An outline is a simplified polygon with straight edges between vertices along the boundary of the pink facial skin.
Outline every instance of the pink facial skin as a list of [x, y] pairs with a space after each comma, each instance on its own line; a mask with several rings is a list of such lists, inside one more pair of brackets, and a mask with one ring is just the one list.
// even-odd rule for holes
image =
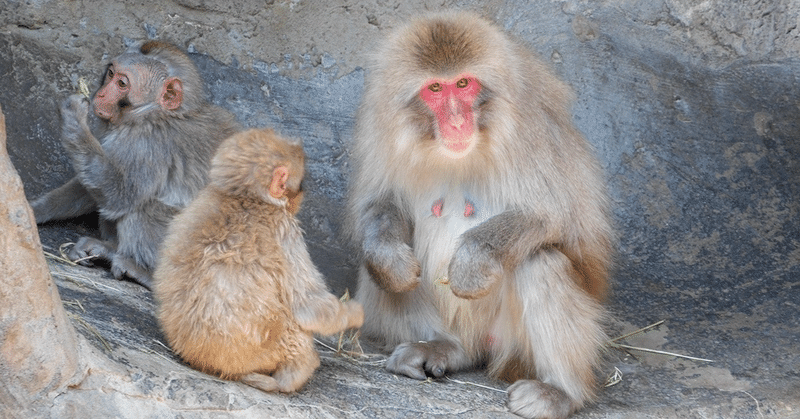
[[130, 88], [130, 83], [127, 75], [115, 72], [114, 66], [110, 66], [106, 75], [105, 83], [97, 93], [94, 98], [94, 102], [95, 114], [100, 118], [115, 123], [120, 115], [118, 102], [128, 95]]
[[420, 91], [421, 98], [434, 113], [437, 119], [438, 131], [442, 138], [443, 146], [448, 150], [451, 157], [458, 158], [465, 156], [470, 150], [474, 142], [475, 120], [473, 109], [473, 105], [481, 89], [480, 82], [473, 76], [464, 74], [450, 80], [436, 79], [429, 80]]

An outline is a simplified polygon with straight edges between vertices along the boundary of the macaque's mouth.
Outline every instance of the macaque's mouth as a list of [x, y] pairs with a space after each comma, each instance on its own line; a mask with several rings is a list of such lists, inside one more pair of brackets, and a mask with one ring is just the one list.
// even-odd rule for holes
[[454, 142], [444, 142], [444, 146], [449, 150], [456, 153], [460, 153], [466, 151], [470, 147], [471, 143], [470, 141], [458, 141]]
[[447, 157], [453, 159], [459, 159], [464, 157], [469, 154], [472, 150], [474, 145], [474, 141], [468, 140], [462, 141], [454, 141], [450, 142], [446, 141], [442, 143], [443, 147], [439, 150]]

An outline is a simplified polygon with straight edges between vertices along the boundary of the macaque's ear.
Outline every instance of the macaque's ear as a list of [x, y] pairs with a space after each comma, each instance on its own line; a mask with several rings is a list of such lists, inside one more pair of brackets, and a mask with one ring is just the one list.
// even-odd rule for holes
[[181, 106], [183, 99], [183, 89], [181, 80], [175, 77], [165, 80], [160, 101], [160, 103], [163, 109], [170, 110], [176, 110]]
[[269, 192], [272, 197], [278, 199], [285, 197], [286, 188], [286, 184], [288, 180], [289, 174], [289, 169], [285, 166], [278, 166], [273, 170], [272, 179], [269, 188]]

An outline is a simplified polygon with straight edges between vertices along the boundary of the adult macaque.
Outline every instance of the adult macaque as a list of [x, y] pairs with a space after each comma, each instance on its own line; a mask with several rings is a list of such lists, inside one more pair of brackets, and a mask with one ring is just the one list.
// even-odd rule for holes
[[362, 325], [364, 315], [361, 305], [354, 301], [342, 303], [327, 290], [323, 277], [312, 263], [299, 225], [294, 216], [302, 200], [301, 182], [303, 175], [304, 154], [300, 145], [287, 142], [270, 130], [250, 130], [238, 134], [223, 142], [212, 163], [210, 183], [171, 224], [154, 277], [154, 293], [158, 303], [158, 319], [170, 345], [184, 360], [197, 369], [227, 379], [238, 380], [265, 391], [294, 392], [308, 380], [320, 362], [314, 347], [312, 332], [328, 335]]
[[168, 223], [206, 184], [210, 159], [220, 142], [240, 129], [232, 114], [205, 101], [202, 79], [192, 61], [176, 47], [159, 41], [149, 41], [122, 54], [109, 64], [100, 89], [96, 92], [92, 101], [95, 115], [104, 122], [105, 132], [98, 140], [91, 132], [87, 123], [89, 104], [81, 95], [70, 96], [62, 105], [62, 142], [71, 159], [76, 176], [67, 183], [31, 202], [38, 223], [75, 217], [95, 211], [99, 211], [102, 240], [82, 236], [68, 254], [69, 258], [89, 265], [100, 259], [110, 263], [113, 275], [119, 279], [127, 277], [149, 289], [158, 250]]
[[572, 91], [529, 51], [488, 22], [472, 14], [440, 14], [417, 20], [390, 34], [369, 67], [363, 100], [358, 114], [353, 149], [354, 176], [351, 183], [349, 210], [352, 233], [364, 253], [357, 296], [365, 311], [364, 334], [380, 339], [392, 353], [387, 363], [387, 370], [420, 379], [483, 364], [492, 375], [515, 383], [508, 388], [510, 410], [524, 417], [565, 418], [594, 395], [594, 370], [605, 336], [600, 324], [604, 312], [600, 304], [605, 292], [612, 249], [612, 235], [602, 174], [587, 142], [572, 124], [570, 110]]

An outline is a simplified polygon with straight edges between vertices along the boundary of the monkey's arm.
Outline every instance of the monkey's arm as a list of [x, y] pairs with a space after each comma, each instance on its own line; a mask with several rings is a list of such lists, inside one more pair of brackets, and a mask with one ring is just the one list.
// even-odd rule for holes
[[290, 290], [290, 308], [295, 320], [301, 328], [307, 331], [324, 335], [330, 335], [349, 328], [360, 327], [363, 322], [363, 310], [360, 304], [354, 301], [341, 302], [328, 290], [324, 278], [312, 261], [298, 224], [294, 224], [293, 228], [281, 244], [284, 250], [285, 260], [288, 272], [280, 282]]
[[487, 294], [494, 283], [504, 276], [504, 269], [513, 269], [537, 250], [546, 245], [556, 245], [560, 239], [559, 234], [547, 226], [545, 221], [534, 215], [513, 210], [501, 213], [462, 234], [459, 244], [449, 266], [448, 277], [451, 289], [456, 296], [470, 299], [479, 298]]
[[[314, 269], [308, 273], [307, 277], [297, 281], [292, 298], [292, 312], [297, 322], [301, 328], [307, 331], [324, 335], [331, 335], [349, 328], [356, 328], [361, 326], [363, 322], [363, 309], [360, 303], [353, 301], [340, 302], [334, 295], [330, 293], [324, 283], [323, 277]], [[307, 262], [311, 263], [310, 256]]]
[[404, 292], [414, 289], [419, 283], [419, 277], [421, 270], [420, 264], [409, 245], [413, 228], [410, 222], [403, 217], [399, 208], [389, 198], [381, 201], [376, 201], [366, 209], [363, 228], [364, 234], [363, 247], [365, 267], [378, 286], [390, 292]]
[[88, 101], [81, 95], [72, 95], [64, 101], [61, 108], [62, 120], [62, 142], [73, 163], [73, 167], [81, 183], [94, 199], [104, 216], [110, 219], [116, 219], [126, 214], [154, 195], [164, 182], [169, 165], [169, 153], [158, 148], [160, 144], [150, 144], [143, 141], [135, 142], [130, 138], [126, 144], [117, 144], [110, 146], [115, 152], [114, 157], [110, 156], [92, 133], [87, 122], [89, 107]]
[[34, 212], [37, 224], [44, 223], [48, 221], [66, 219], [75, 217], [89, 213], [98, 209], [96, 203], [90, 194], [81, 184], [76, 176], [62, 186], [47, 193], [31, 202], [31, 205]]

